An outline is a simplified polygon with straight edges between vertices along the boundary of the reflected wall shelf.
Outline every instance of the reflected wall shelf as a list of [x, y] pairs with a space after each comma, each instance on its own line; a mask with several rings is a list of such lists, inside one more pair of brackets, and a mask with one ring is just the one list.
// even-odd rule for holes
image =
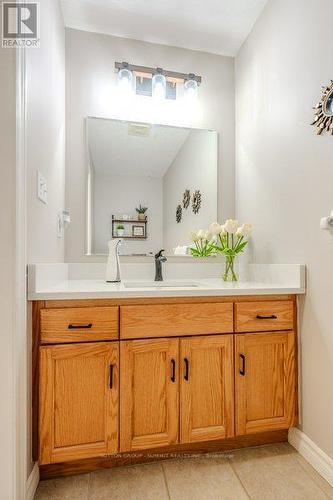
[[[136, 220], [130, 219], [132, 220], [126, 220], [119, 218], [115, 218], [112, 214], [112, 237], [115, 238], [120, 238], [130, 240], [143, 240], [147, 239], [147, 225], [148, 221], [147, 218], [144, 220], [134, 219]], [[134, 224], [143, 228], [143, 235], [130, 235], [118, 236], [116, 226], [118, 225], [120, 224], [124, 225], [125, 228], [127, 224], [132, 226], [132, 233], [134, 229]]]

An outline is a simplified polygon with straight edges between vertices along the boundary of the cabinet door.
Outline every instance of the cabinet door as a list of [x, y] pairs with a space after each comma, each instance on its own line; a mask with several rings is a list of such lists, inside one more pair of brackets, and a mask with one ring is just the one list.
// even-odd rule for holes
[[205, 441], [230, 437], [234, 435], [234, 380], [233, 357], [233, 335], [216, 335], [215, 336], [195, 337], [180, 340], [182, 369], [181, 382], [181, 443], [187, 443]]
[[121, 342], [121, 396], [120, 419], [120, 447], [121, 451], [137, 450], [165, 446], [178, 442], [179, 400], [178, 357], [179, 339], [156, 339], [154, 340], [137, 340]]
[[235, 370], [236, 392], [236, 435], [242, 435], [292, 427], [295, 416], [295, 332], [277, 332], [275, 333], [267, 333], [239, 334], [235, 336]]
[[118, 451], [118, 413], [119, 357], [119, 342], [115, 343], [104, 343], [61, 345], [40, 348], [40, 403], [39, 426], [40, 448], [40, 463], [44, 464], [105, 455]]

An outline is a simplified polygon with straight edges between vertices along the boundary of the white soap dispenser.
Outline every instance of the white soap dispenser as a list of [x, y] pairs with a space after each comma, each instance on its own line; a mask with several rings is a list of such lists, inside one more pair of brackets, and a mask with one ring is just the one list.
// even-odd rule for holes
[[121, 239], [113, 239], [108, 242], [109, 253], [107, 262], [106, 273], [106, 282], [111, 283], [121, 282], [120, 266], [118, 248], [121, 243]]

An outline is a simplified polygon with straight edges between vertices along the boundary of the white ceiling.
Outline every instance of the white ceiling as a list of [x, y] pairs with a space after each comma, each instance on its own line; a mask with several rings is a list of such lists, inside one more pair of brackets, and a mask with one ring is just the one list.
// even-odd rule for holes
[[235, 56], [243, 42], [248, 35], [268, 0], [62, 0], [63, 12], [66, 26], [82, 30], [104, 33], [122, 37], [134, 39], [231, 56]]
[[[147, 136], [135, 136], [135, 123], [129, 129], [129, 123], [120, 121], [94, 118], [88, 118], [88, 141], [91, 158], [95, 172], [105, 175], [125, 175], [151, 177], [163, 177], [190, 133], [189, 129], [155, 125], [147, 127]], [[197, 131], [200, 133], [205, 131]]]

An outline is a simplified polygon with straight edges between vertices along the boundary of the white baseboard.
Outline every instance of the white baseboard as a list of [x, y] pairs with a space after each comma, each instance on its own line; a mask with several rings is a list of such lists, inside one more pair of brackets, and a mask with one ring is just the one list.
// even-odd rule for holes
[[306, 460], [332, 487], [333, 485], [333, 460], [323, 451], [305, 434], [297, 428], [290, 428], [288, 435], [288, 441]]
[[39, 470], [38, 463], [36, 462], [30, 474], [26, 484], [26, 500], [33, 500], [35, 493], [39, 483]]

